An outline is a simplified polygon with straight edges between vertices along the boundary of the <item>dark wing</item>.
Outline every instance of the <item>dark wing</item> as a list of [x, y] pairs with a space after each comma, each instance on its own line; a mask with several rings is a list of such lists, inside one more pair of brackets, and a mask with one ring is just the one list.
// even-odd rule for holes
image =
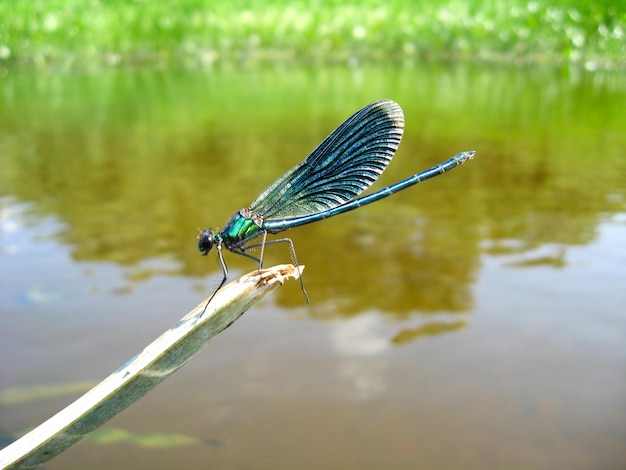
[[390, 100], [381, 100], [367, 105], [349, 118], [336, 129], [302, 162], [291, 169], [271, 184], [252, 202], [249, 209], [267, 220], [299, 217], [336, 207], [353, 199], [365, 190], [380, 176], [391, 160], [397, 149], [402, 138], [404, 127], [404, 118], [402, 110], [398, 104]]

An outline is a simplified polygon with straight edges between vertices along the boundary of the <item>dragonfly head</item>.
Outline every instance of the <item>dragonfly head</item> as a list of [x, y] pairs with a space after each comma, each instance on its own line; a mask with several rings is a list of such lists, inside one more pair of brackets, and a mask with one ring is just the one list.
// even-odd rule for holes
[[205, 256], [209, 253], [213, 246], [216, 241], [215, 236], [213, 231], [209, 229], [205, 229], [199, 234], [198, 239], [198, 247], [201, 252]]

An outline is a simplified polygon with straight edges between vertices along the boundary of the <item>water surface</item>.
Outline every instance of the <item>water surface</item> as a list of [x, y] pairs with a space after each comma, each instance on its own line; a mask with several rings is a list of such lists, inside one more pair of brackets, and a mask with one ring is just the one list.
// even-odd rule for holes
[[[477, 150], [477, 159], [451, 173], [354, 212], [291, 231], [312, 303], [307, 305], [297, 283], [286, 285], [243, 317], [182, 370], [98, 431], [46, 465], [49, 469], [94, 467], [111, 468], [170, 468], [185, 461], [185, 467], [330, 468], [623, 468], [626, 464], [626, 289], [626, 157], [625, 77], [621, 74], [466, 66], [432, 65], [367, 69], [223, 69], [200, 72], [118, 72], [97, 76], [4, 76], [0, 96], [0, 356], [7, 358], [0, 367], [0, 428], [7, 439], [18, 436], [56, 412], [129, 359], [211, 292], [221, 275], [215, 256], [199, 257], [195, 239], [198, 228], [222, 226], [235, 211], [248, 205], [267, 184], [306, 156], [339, 122], [370, 101], [387, 97], [399, 102], [406, 113], [406, 131], [399, 152], [374, 189], [393, 183], [464, 150]], [[255, 269], [248, 260], [226, 255], [233, 276]], [[287, 249], [266, 250], [267, 264], [289, 262]]]

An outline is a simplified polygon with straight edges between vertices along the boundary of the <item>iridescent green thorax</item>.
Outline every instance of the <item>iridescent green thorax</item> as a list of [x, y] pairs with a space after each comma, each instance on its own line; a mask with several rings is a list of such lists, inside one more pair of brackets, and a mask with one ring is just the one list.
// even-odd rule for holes
[[237, 243], [250, 237], [261, 231], [261, 228], [263, 221], [262, 217], [257, 214], [252, 213], [249, 209], [242, 209], [235, 214], [229, 221], [220, 233], [220, 235], [226, 246]]

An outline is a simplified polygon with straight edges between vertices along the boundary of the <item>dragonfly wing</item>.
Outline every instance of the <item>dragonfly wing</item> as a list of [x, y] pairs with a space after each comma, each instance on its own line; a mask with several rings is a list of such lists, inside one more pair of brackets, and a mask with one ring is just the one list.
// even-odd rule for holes
[[404, 118], [402, 110], [398, 104], [390, 100], [381, 100], [367, 105], [349, 118], [336, 129], [302, 162], [295, 166], [271, 184], [252, 203], [248, 209], [267, 220], [274, 219], [299, 217], [336, 207], [355, 198], [371, 185], [382, 173], [391, 160], [397, 149], [401, 140], [404, 128]]

